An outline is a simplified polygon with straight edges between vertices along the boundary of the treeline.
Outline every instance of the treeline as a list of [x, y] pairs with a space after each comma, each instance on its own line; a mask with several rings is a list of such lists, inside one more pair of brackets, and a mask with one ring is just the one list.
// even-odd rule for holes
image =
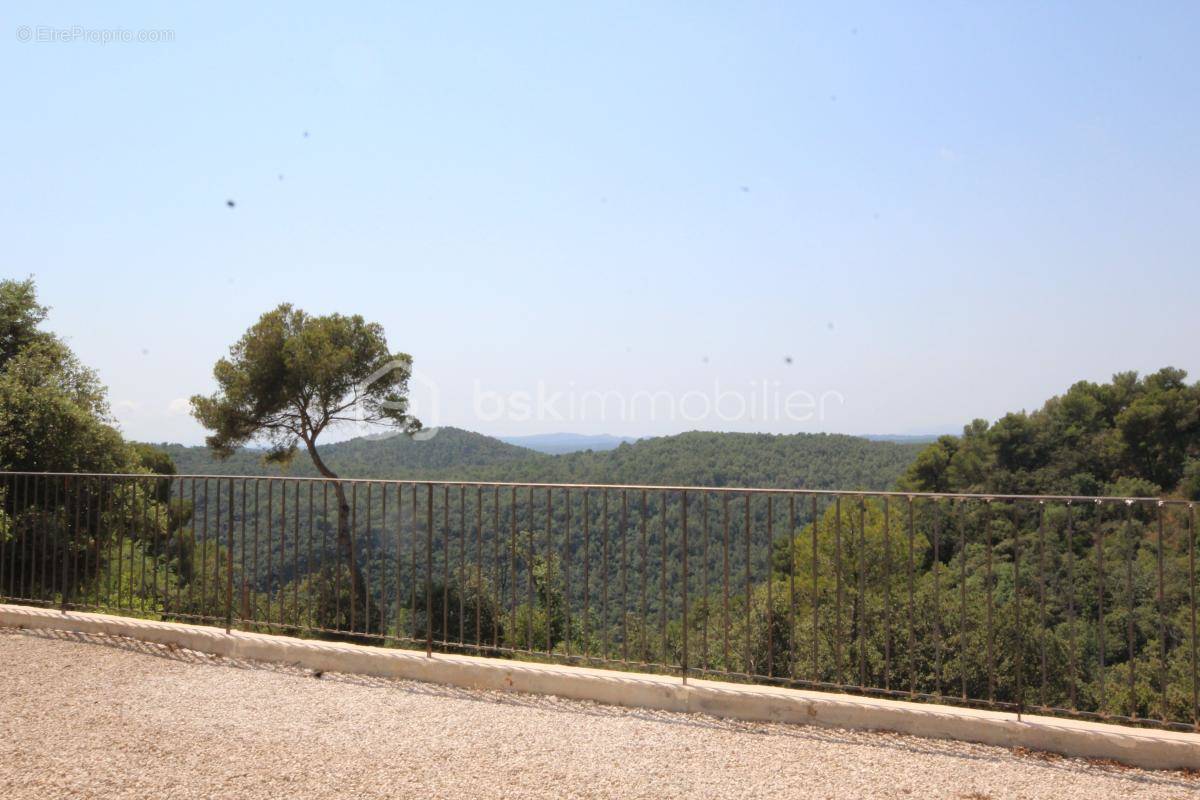
[[[801, 434], [785, 435], [693, 432], [623, 444], [613, 450], [551, 455], [504, 443], [489, 436], [445, 426], [430, 440], [418, 441], [402, 436], [378, 439], [360, 438], [319, 447], [323, 461], [345, 478], [672, 485], [792, 488], [837, 488], [884, 489], [893, 485], [921, 450], [921, 445], [870, 441], [857, 437], [832, 434]], [[260, 451], [242, 450], [225, 460], [216, 460], [206, 448], [161, 443], [155, 447], [168, 454], [181, 474], [246, 475], [316, 477], [316, 470], [307, 459], [296, 459], [286, 467], [264, 463]]]

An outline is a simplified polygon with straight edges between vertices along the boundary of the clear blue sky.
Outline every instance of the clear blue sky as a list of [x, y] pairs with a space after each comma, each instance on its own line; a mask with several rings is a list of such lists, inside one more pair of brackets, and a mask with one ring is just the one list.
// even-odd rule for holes
[[[35, 275], [56, 329], [105, 380], [124, 432], [140, 439], [198, 442], [202, 434], [179, 399], [211, 389], [211, 365], [260, 313], [285, 300], [313, 312], [359, 313], [384, 324], [393, 347], [413, 353], [424, 384], [437, 386], [436, 420], [503, 435], [566, 430], [642, 435], [692, 428], [897, 433], [954, 430], [967, 420], [1035, 406], [1075, 381], [1174, 364], [1200, 378], [1200, 268], [1200, 6], [1193, 3], [958, 3], [926, 4], [672, 3], [548, 3], [229, 6], [7, 3], [0, 47], [6, 112], [0, 130], [0, 215], [6, 276]], [[839, 397], [811, 420], [572, 416], [479, 416], [476, 392], [536, 392], [540, 380], [549, 394], [759, 391]], [[172, 30], [172, 42], [18, 41], [19, 28]]]

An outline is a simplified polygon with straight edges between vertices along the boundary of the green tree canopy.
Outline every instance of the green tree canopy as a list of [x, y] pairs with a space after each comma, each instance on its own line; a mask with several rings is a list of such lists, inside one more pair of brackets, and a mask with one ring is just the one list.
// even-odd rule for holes
[[966, 427], [961, 437], [943, 436], [922, 451], [901, 482], [902, 488], [914, 490], [997, 493], [1145, 494], [1180, 493], [1195, 497], [1200, 493], [1200, 384], [1187, 384], [1185, 371], [1168, 367], [1141, 378], [1136, 372], [1117, 373], [1110, 383], [1077, 382], [1065, 394], [1049, 399], [1039, 411], [1009, 413], [992, 424], [978, 419]]
[[390, 426], [410, 434], [420, 430], [420, 422], [408, 415], [408, 382], [411, 372], [411, 357], [404, 353], [390, 353], [382, 327], [357, 315], [312, 316], [285, 303], [260, 318], [213, 368], [219, 391], [209, 397], [197, 395], [192, 398], [193, 415], [212, 432], [206, 443], [218, 456], [227, 457], [252, 439], [263, 437], [269, 442], [268, 461], [288, 462], [302, 442], [317, 466], [328, 477], [337, 477], [326, 470], [315, 447], [319, 436], [328, 429], [351, 422]]
[[[408, 414], [408, 383], [411, 373], [411, 356], [389, 350], [382, 327], [357, 315], [312, 316], [286, 303], [264, 314], [213, 368], [219, 390], [212, 396], [195, 395], [191, 400], [194, 416], [213, 433], [205, 440], [218, 458], [228, 458], [249, 441], [263, 437], [269, 444], [266, 460], [288, 463], [302, 442], [316, 468], [326, 479], [339, 477], [325, 462], [317, 446], [319, 437], [327, 430], [353, 421], [389, 427], [411, 435], [420, 430], [420, 422]], [[333, 483], [338, 503], [337, 538], [340, 556], [352, 573], [352, 607], [364, 613], [354, 615], [355, 629], [370, 632], [383, 623], [366, 618], [367, 588], [361, 574], [350, 524], [351, 507], [341, 481]]]
[[94, 371], [84, 366], [58, 337], [40, 329], [48, 310], [37, 302], [34, 281], [0, 280], [0, 467], [8, 470], [120, 472], [133, 470], [138, 461], [114, 426], [105, 391]]

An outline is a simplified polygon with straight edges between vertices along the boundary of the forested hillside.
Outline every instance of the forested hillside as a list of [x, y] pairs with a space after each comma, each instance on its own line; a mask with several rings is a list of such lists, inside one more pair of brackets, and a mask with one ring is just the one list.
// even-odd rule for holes
[[1013, 493], [1109, 494], [1151, 496], [1178, 494], [1200, 500], [1200, 384], [1187, 384], [1184, 370], [1165, 368], [1141, 378], [1134, 372], [1116, 373], [1110, 383], [1077, 382], [1065, 394], [1049, 399], [1039, 411], [1008, 413], [992, 424], [979, 419], [967, 426], [962, 437], [943, 436], [923, 450], [904, 478], [904, 486], [914, 490]]
[[[483, 435], [447, 426], [426, 442], [399, 436], [382, 439], [361, 438], [319, 447], [323, 459], [343, 477], [386, 479], [427, 479], [533, 482], [730, 486], [793, 488], [884, 489], [892, 486], [921, 450], [921, 445], [869, 441], [851, 436], [825, 434], [780, 435], [694, 432], [627, 443], [608, 451], [548, 455], [512, 445]], [[316, 476], [310, 461], [302, 456], [286, 468], [263, 463], [260, 452], [244, 449], [225, 462], [214, 459], [206, 448], [175, 445], [157, 445], [171, 456], [180, 474], [216, 474]]]
[[[451, 473], [461, 478], [460, 469], [477, 476], [479, 470], [530, 461], [543, 462], [552, 457], [483, 435], [455, 428], [443, 428], [431, 439], [422, 442], [403, 435], [374, 438], [359, 438], [337, 443], [317, 446], [322, 458], [343, 477], [389, 479], [444, 476]], [[206, 447], [162, 444], [155, 446], [169, 454], [181, 474], [257, 475], [288, 475], [313, 478], [318, 475], [310, 459], [302, 453], [287, 466], [264, 463], [262, 450], [242, 449], [226, 460], [216, 459]]]

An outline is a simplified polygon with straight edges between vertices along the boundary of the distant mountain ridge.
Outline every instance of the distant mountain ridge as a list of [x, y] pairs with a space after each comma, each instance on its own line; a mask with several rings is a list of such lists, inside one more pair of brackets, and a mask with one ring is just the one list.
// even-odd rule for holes
[[639, 437], [622, 437], [605, 434], [592, 435], [569, 433], [552, 433], [502, 437], [498, 437], [502, 442], [549, 454], [562, 454], [588, 450], [601, 451], [612, 450], [622, 444], [638, 441]]
[[[443, 426], [431, 440], [418, 441], [405, 437], [361, 438], [320, 446], [322, 457], [339, 475], [348, 478], [458, 480], [616, 484], [739, 486], [878, 490], [891, 488], [923, 447], [917, 444], [869, 441], [861, 437], [833, 434], [768, 434], [693, 432], [620, 443], [616, 448], [551, 455], [463, 429]], [[287, 468], [262, 464], [262, 450], [243, 449], [227, 460], [218, 462], [204, 446], [158, 445], [172, 457], [180, 474], [318, 476], [308, 457], [301, 451]]]

